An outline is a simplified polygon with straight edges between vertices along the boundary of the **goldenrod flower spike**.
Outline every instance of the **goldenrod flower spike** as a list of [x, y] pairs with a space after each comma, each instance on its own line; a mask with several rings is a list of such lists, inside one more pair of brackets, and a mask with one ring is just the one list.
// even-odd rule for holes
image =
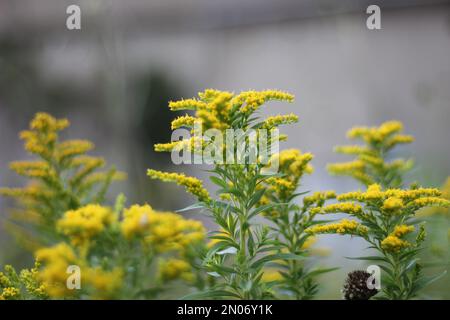
[[399, 212], [404, 207], [403, 200], [400, 198], [393, 196], [395, 197], [390, 197], [385, 200], [383, 204], [382, 209], [383, 210], [386, 212], [391, 213]]
[[351, 202], [339, 202], [341, 203], [331, 204], [326, 206], [322, 208], [322, 212], [325, 213], [346, 213], [356, 215], [356, 216], [362, 213], [362, 206], [358, 204]]
[[163, 172], [155, 170], [150, 169], [146, 172], [148, 176], [153, 179], [157, 179], [168, 182], [175, 182], [180, 185], [184, 186], [188, 192], [196, 196], [201, 201], [206, 201], [206, 202], [210, 201], [210, 197], [208, 191], [203, 187], [203, 183], [198, 179], [193, 177], [189, 177], [183, 174]]
[[183, 116], [181, 116], [173, 120], [171, 124], [171, 129], [174, 130], [182, 127], [186, 127], [191, 128], [197, 120], [197, 118], [187, 115]]
[[295, 191], [297, 188], [299, 181], [304, 174], [308, 174], [312, 172], [314, 168], [308, 163], [313, 159], [313, 155], [310, 153], [303, 153], [297, 149], [287, 149], [275, 154], [270, 158], [268, 166], [269, 167], [274, 163], [278, 162], [279, 168], [279, 172], [285, 176], [278, 178], [270, 178], [265, 181], [270, 186], [266, 192], [267, 194], [274, 193], [281, 199], [287, 200]]
[[157, 152], [170, 152], [176, 149], [180, 145], [181, 141], [173, 141], [175, 142], [165, 143], [155, 144], [154, 146], [154, 150]]
[[291, 114], [285, 115], [279, 115], [268, 117], [264, 122], [262, 126], [262, 128], [269, 129], [282, 125], [295, 123], [298, 122], [298, 116], [292, 113]]
[[411, 168], [412, 164], [411, 160], [396, 159], [390, 162], [387, 161], [388, 152], [394, 147], [399, 144], [409, 143], [415, 140], [412, 136], [401, 134], [404, 126], [398, 121], [389, 121], [382, 124], [378, 127], [355, 127], [348, 131], [347, 137], [351, 139], [361, 139], [366, 145], [357, 145], [339, 146], [335, 148], [335, 152], [355, 156], [354, 161], [343, 163], [330, 164], [326, 167], [330, 173], [334, 175], [343, 175], [352, 177], [365, 185], [369, 185], [374, 183], [378, 183], [385, 187], [401, 186], [402, 180], [402, 174]]
[[402, 250], [403, 249], [410, 247], [412, 245], [407, 241], [403, 240], [393, 235], [388, 235], [381, 243], [381, 245], [382, 249], [387, 251], [396, 253]]
[[317, 225], [309, 228], [305, 231], [308, 233], [313, 234], [336, 233], [340, 234], [357, 235], [364, 237], [368, 234], [368, 228], [362, 225], [354, 220], [350, 220], [344, 219], [336, 223], [333, 223], [321, 225]]
[[207, 105], [203, 102], [193, 99], [184, 99], [186, 100], [174, 101], [169, 102], [169, 107], [171, 111], [186, 110], [195, 110], [200, 109], [206, 106]]

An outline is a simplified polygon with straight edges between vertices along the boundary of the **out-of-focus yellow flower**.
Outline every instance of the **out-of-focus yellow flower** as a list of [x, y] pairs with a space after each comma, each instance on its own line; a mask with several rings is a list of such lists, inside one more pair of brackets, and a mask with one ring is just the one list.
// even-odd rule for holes
[[335, 148], [335, 152], [356, 156], [355, 160], [348, 162], [329, 164], [327, 168], [331, 174], [350, 176], [364, 184], [369, 185], [375, 183], [381, 183], [385, 186], [398, 186], [401, 173], [411, 168], [413, 162], [400, 159], [396, 159], [391, 162], [387, 162], [385, 158], [388, 151], [398, 144], [410, 143], [414, 140], [412, 136], [400, 134], [403, 129], [403, 125], [397, 121], [389, 121], [382, 124], [378, 127], [353, 127], [346, 135], [351, 139], [360, 139], [364, 141], [366, 145], [357, 145], [339, 146]]
[[10, 169], [14, 171], [18, 174], [31, 178], [42, 178], [49, 177], [53, 178], [56, 176], [56, 172], [44, 161], [17, 161], [10, 163]]
[[[58, 298], [74, 295], [73, 289], [72, 291], [67, 288], [66, 283], [68, 275], [67, 272], [67, 268], [71, 265], [78, 265], [81, 269], [84, 264], [78, 258], [76, 254], [70, 246], [65, 243], [61, 243], [52, 247], [39, 249], [35, 254], [37, 260], [42, 264], [43, 268], [39, 271], [38, 278], [41, 281], [45, 284], [47, 293], [52, 297]], [[83, 271], [81, 274], [81, 281], [83, 281]]]
[[336, 192], [333, 190], [328, 190], [330, 191], [315, 192], [310, 196], [306, 196], [303, 198], [303, 202], [305, 205], [318, 204], [320, 205], [322, 203], [326, 200], [332, 199], [336, 198]]
[[84, 154], [89, 151], [93, 149], [95, 147], [93, 143], [89, 141], [85, 140], [69, 140], [63, 142], [59, 144], [57, 149], [58, 151], [57, 157], [58, 157], [60, 161], [61, 161], [70, 157], [71, 157]]
[[66, 128], [69, 124], [68, 119], [56, 119], [48, 114], [44, 113], [38, 113], [30, 124], [30, 130], [21, 132], [20, 136], [25, 142], [25, 148], [28, 152], [39, 155], [45, 158], [51, 157], [53, 152], [54, 144], [57, 140], [58, 132]]
[[121, 224], [121, 229], [125, 237], [128, 239], [135, 237], [141, 237], [147, 243], [154, 247], [155, 251], [162, 252], [173, 250], [183, 250], [189, 246], [201, 243], [205, 240], [206, 234], [206, 230], [200, 221], [188, 220], [177, 214], [169, 212], [161, 212], [155, 211], [148, 205], [141, 206], [135, 205], [124, 211], [124, 218]]
[[310, 249], [317, 241], [317, 238], [314, 236], [309, 236], [303, 244], [301, 248], [301, 249], [306, 250]]
[[82, 273], [86, 273], [84, 275], [85, 286], [92, 287], [92, 299], [109, 299], [113, 298], [118, 290], [120, 290], [123, 285], [123, 278], [124, 274], [123, 270], [117, 267], [111, 270], [105, 270], [99, 267], [92, 268], [86, 268], [85, 270], [81, 270]]
[[[419, 211], [418, 215], [422, 216], [422, 217], [426, 216], [437, 215], [448, 215], [450, 214], [450, 210], [448, 208], [436, 207], [430, 207], [430, 208]], [[449, 176], [444, 184], [441, 189], [441, 197], [447, 200], [450, 200], [450, 178]]]
[[266, 283], [268, 282], [279, 281], [283, 279], [283, 277], [281, 273], [278, 270], [274, 269], [267, 269], [265, 270], [264, 271], [261, 280]]
[[[111, 270], [105, 270], [99, 266], [93, 267], [88, 265], [87, 261], [77, 256], [77, 254], [70, 246], [65, 243], [61, 243], [52, 247], [40, 249], [36, 253], [36, 259], [43, 265], [37, 273], [38, 279], [43, 282], [44, 286], [41, 290], [45, 290], [51, 298], [67, 298], [79, 294], [80, 292], [89, 293], [91, 298], [98, 299], [105, 299], [114, 297], [115, 293], [122, 287], [123, 271], [118, 267]], [[68, 267], [74, 265], [80, 267], [80, 278], [81, 290], [70, 290], [67, 286], [67, 281], [69, 276]]]
[[336, 146], [334, 149], [335, 152], [345, 154], [354, 155], [358, 155], [368, 153], [370, 153], [370, 149], [366, 148], [368, 147], [357, 145], [346, 145], [344, 146]]
[[347, 134], [348, 138], [353, 139], [358, 138], [362, 138], [365, 142], [370, 143], [378, 143], [382, 142], [388, 138], [389, 138], [394, 134], [399, 132], [403, 130], [403, 126], [401, 122], [397, 121], [389, 121], [382, 124], [378, 127], [355, 127], [349, 130]]
[[108, 208], [97, 205], [91, 204], [75, 210], [67, 211], [61, 219], [57, 221], [57, 229], [61, 232], [69, 237], [73, 245], [82, 245], [105, 230], [110, 225], [117, 221], [116, 215]]
[[18, 288], [12, 287], [4, 287], [0, 292], [0, 300], [14, 300], [19, 298], [20, 296], [20, 291]]
[[171, 258], [173, 259], [164, 259], [160, 260], [159, 269], [159, 273], [158, 277], [163, 281], [172, 281], [177, 279], [181, 279], [185, 281], [190, 282], [194, 280], [194, 276], [191, 265], [187, 262], [183, 260], [179, 259]]

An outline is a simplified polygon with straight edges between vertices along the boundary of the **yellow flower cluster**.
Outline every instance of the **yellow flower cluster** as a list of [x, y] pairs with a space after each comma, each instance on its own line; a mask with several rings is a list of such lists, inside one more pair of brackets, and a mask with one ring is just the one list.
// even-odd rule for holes
[[279, 115], [268, 117], [264, 122], [262, 126], [262, 128], [269, 129], [285, 124], [290, 124], [298, 122], [298, 116], [292, 113], [291, 114], [283, 115]]
[[48, 114], [44, 113], [38, 113], [30, 124], [30, 130], [22, 131], [20, 135], [21, 139], [25, 140], [25, 148], [28, 152], [42, 156], [44, 158], [48, 158], [52, 156], [53, 148], [58, 136], [58, 132], [69, 126], [69, 123], [67, 119], [56, 119]]
[[330, 191], [315, 192], [310, 196], [305, 196], [303, 199], [303, 203], [306, 205], [319, 204], [319, 205], [323, 203], [326, 200], [332, 199], [336, 198], [336, 192], [333, 190], [328, 190]]
[[53, 178], [56, 176], [56, 172], [49, 166], [47, 162], [43, 161], [16, 161], [10, 163], [10, 169], [16, 172], [17, 174], [31, 178]]
[[270, 282], [279, 281], [283, 279], [283, 277], [279, 270], [273, 269], [265, 269], [261, 279], [264, 282]]
[[[195, 116], [188, 115], [182, 116], [173, 120], [171, 125], [172, 130], [183, 127], [192, 128], [196, 121], [201, 123], [203, 131], [214, 128], [220, 130], [224, 130], [232, 127], [237, 116], [242, 116], [247, 117], [265, 103], [271, 100], [276, 100], [292, 102], [294, 98], [291, 94], [276, 90], [254, 91], [246, 91], [236, 95], [230, 92], [211, 89], [198, 93], [199, 99], [185, 99], [178, 101], [171, 101], [168, 106], [172, 111], [185, 110], [195, 110]], [[272, 128], [282, 124], [286, 124], [298, 121], [298, 117], [292, 114], [269, 117], [263, 125], [266, 128]], [[179, 144], [179, 140], [175, 142], [155, 145], [155, 150], [161, 152], [173, 151]]]
[[[93, 202], [101, 202], [104, 194], [112, 180], [123, 179], [125, 175], [113, 169], [102, 172], [95, 171], [105, 165], [105, 159], [84, 155], [95, 146], [88, 140], [77, 140], [59, 141], [59, 132], [69, 126], [69, 122], [65, 119], [57, 119], [45, 113], [38, 113], [31, 122], [28, 130], [21, 133], [21, 137], [25, 140], [25, 149], [37, 155], [38, 160], [26, 161], [16, 161], [11, 163], [10, 168], [18, 174], [26, 177], [30, 180], [25, 188], [0, 188], [0, 195], [14, 197], [17, 203], [11, 220], [16, 223], [39, 226], [38, 230], [47, 230], [51, 232], [56, 232], [54, 226], [60, 217], [59, 213], [74, 208], [78, 208], [82, 203]], [[21, 239], [27, 239], [26, 229], [16, 229], [17, 236]], [[49, 237], [47, 233], [44, 235], [38, 232], [37, 236]], [[29, 242], [39, 243], [39, 238]]]
[[399, 225], [395, 226], [394, 230], [391, 234], [392, 236], [399, 237], [399, 238], [409, 233], [414, 232], [415, 229], [414, 226], [410, 226], [406, 225], [402, 224], [404, 225]]
[[336, 233], [341, 234], [357, 235], [362, 236], [366, 236], [368, 232], [368, 228], [362, 225], [358, 221], [344, 219], [336, 223], [333, 223], [313, 226], [305, 230], [307, 233], [314, 234]]
[[203, 102], [195, 99], [181, 99], [183, 100], [175, 101], [170, 101], [169, 103], [169, 107], [171, 111], [188, 110], [195, 110], [200, 109], [205, 107], [207, 105]]
[[337, 200], [342, 201], [354, 200], [365, 203], [382, 202], [381, 210], [387, 213], [395, 213], [406, 207], [410, 208], [419, 209], [423, 207], [432, 206], [448, 207], [450, 205], [450, 201], [447, 200], [441, 197], [441, 193], [438, 189], [432, 188], [420, 188], [407, 190], [397, 189], [386, 189], [384, 192], [378, 184], [373, 184], [368, 187], [366, 192], [360, 192], [360, 191], [345, 193], [337, 196]]
[[233, 97], [233, 93], [209, 89], [208, 89], [198, 94], [201, 100], [191, 99], [187, 99], [169, 103], [169, 107], [172, 111], [183, 110], [195, 110], [195, 117], [186, 116], [188, 117], [175, 119], [172, 123], [172, 128], [176, 128], [188, 124], [193, 124], [193, 122], [197, 120], [201, 122], [205, 130], [212, 128], [223, 130], [229, 127], [229, 119], [232, 106], [230, 102]]
[[247, 91], [241, 93], [232, 100], [233, 105], [237, 105], [241, 106], [240, 111], [245, 114], [250, 114], [258, 109], [262, 105], [267, 102], [273, 100], [292, 102], [294, 101], [294, 96], [288, 93], [276, 90], [267, 90], [263, 91]]
[[154, 150], [157, 152], [169, 152], [173, 150], [178, 150], [175, 148], [179, 148], [182, 141], [172, 141], [174, 142], [167, 143], [163, 143], [155, 144], [154, 146]]
[[174, 130], [182, 127], [186, 127], [190, 128], [193, 127], [194, 124], [197, 119], [194, 117], [187, 115], [183, 116], [181, 116], [173, 120], [171, 124], [171, 129]]
[[18, 288], [12, 287], [7, 287], [3, 288], [0, 294], [0, 300], [14, 300], [19, 298], [20, 296], [20, 291]]
[[46, 290], [46, 286], [38, 280], [39, 270], [40, 265], [39, 262], [35, 262], [35, 266], [31, 269], [24, 269], [20, 271], [19, 277], [25, 288], [28, 293], [33, 296], [39, 298], [46, 298], [47, 296]]
[[[249, 127], [250, 115], [266, 102], [276, 100], [292, 102], [294, 98], [291, 94], [276, 90], [254, 91], [247, 91], [236, 94], [230, 92], [212, 89], [208, 89], [198, 93], [198, 98], [189, 99], [185, 99], [178, 101], [171, 101], [168, 106], [172, 111], [187, 110], [194, 110], [194, 115], [187, 114], [173, 120], [171, 124], [172, 130], [184, 127], [191, 128], [194, 135], [187, 139], [165, 143], [160, 143], [153, 145], [156, 152], [165, 152], [180, 151], [203, 155], [203, 152], [212, 142], [217, 140], [205, 138], [201, 135], [209, 129], [214, 129], [222, 131], [235, 127], [239, 129], [245, 129]], [[294, 114], [271, 116], [262, 123], [257, 127], [271, 130], [282, 124], [288, 124], [298, 121], [298, 117]], [[209, 199], [206, 194], [199, 189], [198, 191], [203, 193], [200, 197], [202, 202]], [[277, 140], [282, 141], [286, 140], [286, 135], [279, 135]], [[199, 127], [195, 126], [196, 123], [202, 124]], [[285, 183], [280, 187], [286, 187]], [[224, 154], [223, 157], [230, 156]], [[292, 188], [292, 185], [287, 188]], [[214, 149], [216, 150], [216, 143]]]
[[206, 202], [210, 201], [210, 197], [208, 192], [203, 186], [202, 181], [198, 179], [193, 177], [189, 177], [183, 174], [177, 173], [173, 173], [163, 172], [155, 170], [150, 169], [146, 172], [148, 176], [153, 179], [158, 179], [162, 181], [173, 182], [177, 183], [177, 184], [185, 187], [188, 192], [197, 197], [200, 201], [204, 201]]
[[286, 199], [294, 193], [300, 179], [305, 173], [311, 173], [313, 169], [309, 162], [313, 159], [313, 155], [310, 153], [301, 153], [301, 151], [297, 149], [288, 149], [273, 155], [270, 160], [268, 167], [277, 162], [279, 165], [279, 172], [284, 175], [280, 178], [271, 178], [267, 179], [267, 184], [273, 186], [267, 191], [271, 192], [275, 192], [280, 199]]
[[4, 272], [0, 272], [0, 300], [15, 300], [22, 299], [21, 289], [24, 285], [22, 280], [22, 276], [18, 276], [16, 272], [12, 266], [8, 265], [4, 267]]
[[57, 156], [60, 162], [68, 158], [84, 154], [89, 151], [93, 149], [95, 147], [93, 143], [89, 141], [85, 140], [68, 140], [70, 141], [65, 141], [59, 144], [57, 150]]
[[[300, 150], [296, 149], [288, 149], [276, 154], [272, 155], [267, 166], [270, 167], [278, 163], [278, 171], [283, 175], [280, 177], [272, 177], [265, 180], [264, 185], [259, 186], [259, 188], [266, 188], [266, 191], [260, 200], [257, 205], [262, 206], [270, 203], [270, 199], [275, 197], [282, 202], [286, 202], [294, 193], [302, 176], [306, 173], [310, 173], [313, 171], [313, 167], [309, 163], [314, 156], [310, 153], [306, 153], [302, 154]], [[277, 218], [281, 215], [277, 210], [263, 211], [263, 215], [269, 218]]]
[[[446, 216], [450, 215], [450, 210], [447, 208], [443, 207], [432, 207], [434, 208], [429, 208], [425, 210], [422, 210], [419, 214], [422, 216], [441, 215]], [[449, 176], [444, 184], [441, 189], [442, 196], [441, 194], [442, 199], [450, 200], [450, 178]], [[449, 233], [450, 235], [450, 230]]]
[[354, 155], [367, 154], [371, 154], [371, 150], [368, 148], [364, 146], [358, 145], [347, 145], [343, 146], [336, 146], [334, 149], [335, 152], [343, 154]]
[[[409, 143], [413, 141], [413, 137], [404, 135], [393, 135], [403, 131], [403, 126], [401, 122], [397, 121], [388, 121], [377, 127], [355, 127], [349, 130], [347, 134], [348, 138], [352, 139], [359, 138], [365, 141], [366, 143], [371, 144], [385, 143], [391, 147], [398, 143]], [[396, 142], [392, 139], [396, 138]]]
[[351, 202], [340, 202], [342, 203], [337, 203], [328, 205], [324, 207], [320, 208], [320, 213], [346, 213], [350, 214], [357, 215], [362, 213], [362, 209], [361, 205]]
[[446, 199], [438, 197], [422, 197], [424, 198], [419, 198], [412, 201], [411, 205], [418, 208], [429, 207], [433, 206], [446, 208], [450, 207], [450, 201]]
[[177, 214], [166, 212], [161, 212], [155, 211], [148, 205], [141, 206], [135, 205], [124, 211], [124, 218], [121, 225], [121, 229], [124, 236], [128, 239], [135, 237], [142, 237], [145, 243], [149, 244], [158, 252], [164, 252], [174, 250], [183, 250], [189, 246], [204, 242], [206, 232], [201, 222], [193, 220], [188, 220]]
[[403, 240], [393, 235], [388, 235], [381, 243], [381, 245], [382, 249], [391, 252], [398, 252], [403, 249], [406, 248], [410, 247], [412, 245], [407, 241]]
[[[52, 297], [60, 297], [71, 296], [75, 292], [68, 290], [66, 284], [67, 276], [67, 270], [70, 265], [78, 265], [81, 269], [82, 264], [71, 247], [65, 243], [61, 243], [52, 247], [39, 249], [35, 254], [36, 258], [43, 266], [38, 275], [39, 280], [45, 284], [47, 293]], [[83, 283], [83, 272], [81, 278]]]
[[74, 246], [86, 244], [94, 237], [101, 233], [110, 225], [117, 221], [117, 216], [108, 208], [95, 204], [91, 204], [75, 210], [67, 211], [61, 219], [57, 221], [57, 229], [62, 233], [69, 237]]
[[352, 177], [364, 184], [368, 185], [374, 182], [372, 178], [366, 173], [366, 165], [363, 160], [357, 159], [357, 160], [346, 162], [330, 164], [327, 165], [327, 170], [333, 175], [347, 175]]
[[336, 175], [344, 175], [352, 177], [366, 185], [378, 182], [379, 178], [386, 176], [387, 172], [391, 172], [392, 180], [395, 183], [399, 183], [395, 180], [400, 172], [410, 169], [412, 165], [412, 161], [406, 161], [402, 159], [396, 159], [390, 162], [385, 161], [385, 154], [396, 145], [413, 142], [413, 136], [399, 134], [403, 129], [403, 125], [397, 121], [389, 121], [382, 124], [378, 127], [355, 127], [350, 130], [347, 135], [351, 139], [362, 139], [366, 144], [366, 146], [355, 145], [339, 146], [335, 148], [336, 152], [344, 154], [353, 155], [357, 157], [354, 161], [341, 163], [330, 164], [326, 167], [330, 173]]
[[393, 213], [398, 212], [404, 207], [402, 199], [394, 196], [386, 199], [383, 204], [382, 209], [384, 212]]
[[111, 270], [105, 270], [99, 267], [92, 268], [87, 268], [80, 271], [85, 273], [84, 278], [85, 284], [90, 287], [92, 291], [91, 295], [93, 299], [110, 299], [114, 296], [117, 291], [121, 289], [123, 285], [123, 281], [124, 271], [119, 268], [115, 268]]
[[38, 261], [42, 263], [42, 267], [38, 274], [39, 280], [43, 282], [45, 286], [45, 290], [52, 298], [63, 298], [72, 296], [78, 294], [79, 290], [71, 290], [67, 288], [68, 270], [68, 266], [75, 265], [80, 268], [80, 276], [81, 288], [84, 292], [89, 289], [93, 298], [106, 299], [114, 295], [115, 292], [121, 288], [123, 279], [123, 272], [120, 268], [115, 268], [111, 270], [105, 270], [99, 267], [89, 267], [84, 259], [78, 257], [76, 253], [70, 246], [65, 243], [61, 243], [52, 247], [40, 249], [35, 254]]
[[159, 270], [158, 278], [164, 281], [172, 281], [177, 279], [181, 279], [185, 281], [190, 282], [194, 280], [194, 275], [192, 272], [192, 268], [190, 264], [184, 260], [173, 258], [171, 259], [164, 259], [160, 260], [159, 267], [158, 272]]

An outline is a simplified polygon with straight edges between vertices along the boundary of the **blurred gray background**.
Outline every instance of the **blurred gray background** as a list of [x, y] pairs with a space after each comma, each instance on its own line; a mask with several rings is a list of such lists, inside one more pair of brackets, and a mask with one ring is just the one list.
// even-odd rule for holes
[[[124, 190], [130, 202], [149, 203], [157, 209], [174, 210], [187, 205], [192, 199], [176, 186], [148, 181], [145, 174], [146, 168], [182, 170], [201, 177], [202, 173], [199, 167], [171, 168], [170, 155], [153, 153], [153, 143], [170, 141], [170, 120], [177, 115], [168, 112], [167, 101], [194, 96], [206, 87], [234, 91], [272, 88], [285, 90], [297, 95], [295, 104], [273, 104], [264, 109], [265, 114], [296, 112], [301, 122], [284, 130], [291, 137], [282, 147], [294, 147], [314, 153], [314, 174], [303, 180], [303, 190], [333, 189], [347, 191], [360, 186], [348, 179], [328, 176], [325, 164], [347, 159], [332, 152], [333, 145], [346, 143], [346, 130], [355, 125], [376, 125], [386, 120], [397, 119], [405, 123], [406, 132], [416, 136], [416, 143], [398, 149], [398, 155], [416, 158], [416, 168], [409, 178], [427, 185], [440, 185], [450, 173], [449, 127], [450, 111], [450, 2], [426, 0], [354, 1], [334, 0], [130, 0], [126, 1], [114, 0], [0, 0], [0, 186], [21, 186], [24, 181], [8, 170], [8, 162], [27, 157], [17, 136], [37, 111], [46, 111], [60, 117], [68, 117], [72, 123], [66, 137], [91, 139], [98, 146], [95, 152], [129, 174], [128, 181], [115, 184], [111, 194]], [[342, 257], [360, 254], [363, 247], [358, 241], [336, 236], [322, 237], [318, 246], [332, 247], [332, 255], [322, 262], [327, 265], [345, 265], [342, 269], [326, 277], [337, 285], [328, 287], [322, 296], [336, 298], [343, 274], [354, 268]], [[15, 252], [15, 244], [0, 227], [0, 262], [14, 262], [19, 265], [27, 259]], [[367, 30], [365, 9], [372, 3], [381, 6], [381, 30]], [[66, 30], [66, 7], [74, 3], [81, 7], [81, 30]], [[3, 220], [10, 202], [0, 197], [0, 216]]]

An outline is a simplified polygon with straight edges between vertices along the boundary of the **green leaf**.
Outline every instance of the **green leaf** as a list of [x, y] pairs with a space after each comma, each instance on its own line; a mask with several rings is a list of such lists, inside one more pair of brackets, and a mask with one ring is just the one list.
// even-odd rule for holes
[[385, 258], [378, 256], [363, 256], [359, 257], [344, 257], [351, 260], [355, 260], [372, 261], [382, 261], [390, 264], [389, 260]]
[[248, 216], [248, 220], [249, 219], [264, 211], [269, 210], [269, 209], [283, 205], [285, 205], [284, 203], [282, 204], [269, 204], [261, 206], [252, 211]]
[[238, 253], [237, 252], [237, 248], [235, 247], [229, 247], [225, 249], [220, 251], [216, 252], [217, 255], [234, 254]]
[[203, 291], [190, 294], [186, 295], [181, 298], [181, 300], [191, 300], [202, 299], [228, 297], [232, 297], [240, 299], [241, 297], [238, 295], [234, 293], [224, 290], [205, 290], [207, 291]]
[[441, 273], [434, 276], [424, 277], [415, 282], [411, 291], [411, 296], [414, 296], [415, 293], [421, 289], [429, 285], [438, 280], [447, 274], [447, 272], [446, 270]]
[[247, 208], [251, 208], [261, 199], [264, 194], [266, 190], [264, 189], [262, 189], [255, 192], [255, 193], [250, 199], [247, 205]]
[[341, 269], [339, 267], [335, 267], [333, 268], [319, 268], [311, 271], [307, 273], [306, 277], [313, 277], [321, 274], [328, 273], [337, 270]]
[[179, 213], [191, 210], [201, 209], [205, 208], [204, 203], [202, 202], [198, 202], [200, 203], [196, 203], [184, 208], [175, 211]]
[[402, 278], [405, 274], [406, 276], [408, 272], [414, 268], [418, 260], [419, 259], [413, 259], [402, 271], [400, 275]]
[[221, 179], [215, 176], [210, 176], [209, 179], [215, 184], [223, 188], [223, 189], [227, 189], [228, 187], [227, 183]]
[[303, 256], [287, 253], [278, 253], [276, 254], [268, 255], [261, 258], [253, 263], [252, 262], [251, 268], [257, 269], [267, 263], [270, 262], [278, 260], [303, 260], [304, 258]]

